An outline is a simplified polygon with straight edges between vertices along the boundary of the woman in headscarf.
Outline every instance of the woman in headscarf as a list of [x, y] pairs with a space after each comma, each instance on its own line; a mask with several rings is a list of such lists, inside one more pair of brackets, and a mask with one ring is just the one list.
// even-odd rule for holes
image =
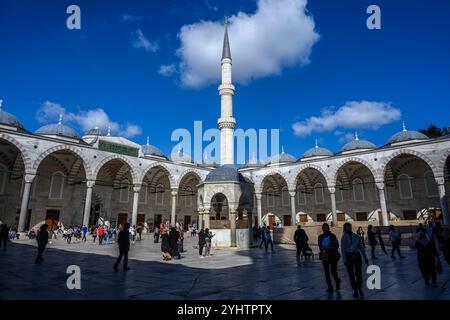
[[170, 252], [172, 257], [176, 257], [179, 259], [181, 258], [180, 251], [179, 253], [178, 246], [179, 233], [174, 226], [170, 230], [169, 234], [170, 244]]
[[169, 236], [165, 230], [163, 229], [161, 236], [161, 250], [164, 262], [172, 259], [172, 257], [170, 253], [171, 249], [170, 245], [170, 241]]
[[436, 270], [436, 264], [437, 252], [435, 244], [433, 240], [427, 235], [426, 231], [422, 229], [419, 231], [418, 238], [415, 244], [415, 248], [417, 249], [417, 259], [419, 268], [422, 275], [425, 280], [426, 285], [430, 285], [430, 277], [434, 285], [437, 277]]

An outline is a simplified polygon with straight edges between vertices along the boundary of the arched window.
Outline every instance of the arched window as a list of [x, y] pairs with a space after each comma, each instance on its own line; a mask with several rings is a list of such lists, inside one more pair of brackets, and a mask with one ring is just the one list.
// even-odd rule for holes
[[436, 181], [432, 172], [430, 171], [429, 171], [425, 173], [424, 178], [426, 188], [427, 196], [430, 197], [438, 197], [439, 195], [437, 186]]
[[142, 204], [146, 204], [147, 202], [147, 196], [148, 192], [147, 183], [143, 183], [141, 186], [139, 198], [139, 203]]
[[285, 206], [289, 206], [290, 202], [290, 196], [288, 190], [288, 189], [286, 186], [282, 188], [282, 205]]
[[159, 206], [163, 205], [164, 199], [164, 186], [161, 184], [160, 184], [156, 186], [156, 205], [160, 205]]
[[314, 185], [314, 189], [315, 199], [316, 204], [323, 204], [324, 202], [324, 196], [323, 185], [320, 183], [318, 183]]
[[267, 206], [269, 207], [273, 207], [274, 205], [274, 199], [275, 201], [274, 194], [274, 190], [272, 188], [268, 188], [270, 189], [267, 189]]
[[0, 164], [0, 194], [4, 194], [6, 181], [7, 173], [7, 169], [4, 165]]
[[359, 178], [355, 178], [352, 182], [353, 196], [354, 201], [364, 201], [364, 189], [363, 180]]
[[185, 202], [185, 206], [188, 207], [192, 207], [192, 202], [193, 192], [191, 187], [186, 187], [185, 192], [185, 198], [184, 196]]
[[120, 202], [125, 203], [127, 203], [129, 200], [129, 181], [127, 180], [122, 180], [120, 184]]
[[305, 205], [306, 203], [306, 189], [304, 185], [299, 185], [297, 189], [296, 195], [298, 199], [298, 204], [301, 205]]
[[399, 192], [401, 200], [402, 199], [412, 199], [413, 197], [412, 189], [411, 184], [411, 178], [406, 174], [400, 174], [398, 178]]
[[336, 189], [335, 194], [336, 202], [343, 202], [343, 198], [342, 183], [339, 181], [337, 181], [335, 189]]
[[53, 174], [51, 178], [50, 188], [49, 197], [51, 199], [61, 199], [62, 197], [64, 185], [64, 181], [65, 177], [63, 173], [58, 171], [54, 173]]

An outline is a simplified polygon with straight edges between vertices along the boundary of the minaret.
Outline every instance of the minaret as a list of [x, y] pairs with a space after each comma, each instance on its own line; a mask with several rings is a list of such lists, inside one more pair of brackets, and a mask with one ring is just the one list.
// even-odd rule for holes
[[234, 165], [234, 130], [236, 122], [232, 115], [232, 98], [236, 89], [232, 83], [232, 63], [228, 35], [228, 21], [225, 17], [225, 29], [221, 65], [221, 74], [222, 82], [218, 89], [221, 100], [221, 116], [218, 120], [218, 127], [221, 131], [220, 142], [220, 165]]

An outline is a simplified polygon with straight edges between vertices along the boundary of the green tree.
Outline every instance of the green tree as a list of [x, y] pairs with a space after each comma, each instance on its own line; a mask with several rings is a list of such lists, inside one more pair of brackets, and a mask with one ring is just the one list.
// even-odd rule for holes
[[437, 138], [442, 136], [446, 134], [447, 133], [447, 129], [445, 128], [440, 128], [438, 127], [434, 124], [430, 124], [428, 128], [426, 129], [421, 129], [418, 131], [426, 135], [430, 138]]

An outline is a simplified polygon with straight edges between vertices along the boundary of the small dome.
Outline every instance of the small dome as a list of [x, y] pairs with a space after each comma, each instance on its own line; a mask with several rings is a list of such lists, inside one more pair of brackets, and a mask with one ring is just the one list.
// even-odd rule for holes
[[49, 124], [42, 127], [35, 131], [35, 134], [42, 135], [57, 135], [71, 138], [80, 139], [81, 139], [76, 130], [66, 125], [61, 123], [61, 116], [60, 119], [59, 123], [55, 124]]
[[244, 178], [233, 166], [229, 165], [224, 165], [215, 169], [208, 174], [205, 180], [206, 183], [219, 182], [244, 182], [245, 180]]
[[429, 139], [429, 137], [422, 133], [417, 131], [412, 131], [406, 130], [405, 124], [403, 122], [403, 130], [395, 134], [389, 138], [388, 143], [394, 143], [407, 141], [412, 140], [422, 140]]
[[281, 154], [276, 155], [271, 158], [269, 164], [282, 163], [291, 163], [296, 162], [296, 158], [294, 156], [284, 152], [284, 148], [282, 146], [282, 150]]
[[348, 151], [360, 149], [376, 149], [376, 145], [371, 142], [367, 140], [360, 140], [356, 133], [355, 138], [355, 140], [351, 141], [344, 145], [344, 146], [342, 149], [342, 151]]
[[254, 154], [253, 154], [252, 158], [246, 161], [241, 167], [241, 169], [248, 168], [256, 168], [263, 167], [264, 165], [264, 163], [256, 158]]
[[105, 132], [101, 129], [99, 127], [95, 127], [95, 128], [88, 130], [85, 134], [87, 137], [88, 135], [95, 136], [106, 136]]
[[333, 156], [334, 154], [333, 152], [325, 148], [319, 147], [316, 140], [316, 146], [308, 150], [302, 155], [301, 159], [305, 158], [318, 157], [324, 157]]
[[2, 104], [3, 100], [0, 100], [0, 124], [17, 128], [24, 129], [24, 128], [20, 120], [15, 116], [8, 112], [2, 110]]
[[170, 159], [175, 162], [182, 162], [193, 163], [193, 162], [189, 154], [185, 153], [180, 147], [178, 150], [178, 151], [171, 154]]
[[147, 142], [146, 144], [141, 146], [142, 151], [145, 156], [157, 156], [166, 158], [165, 157], [165, 156], [160, 149], [154, 146], [149, 144], [149, 139], [147, 136]]

